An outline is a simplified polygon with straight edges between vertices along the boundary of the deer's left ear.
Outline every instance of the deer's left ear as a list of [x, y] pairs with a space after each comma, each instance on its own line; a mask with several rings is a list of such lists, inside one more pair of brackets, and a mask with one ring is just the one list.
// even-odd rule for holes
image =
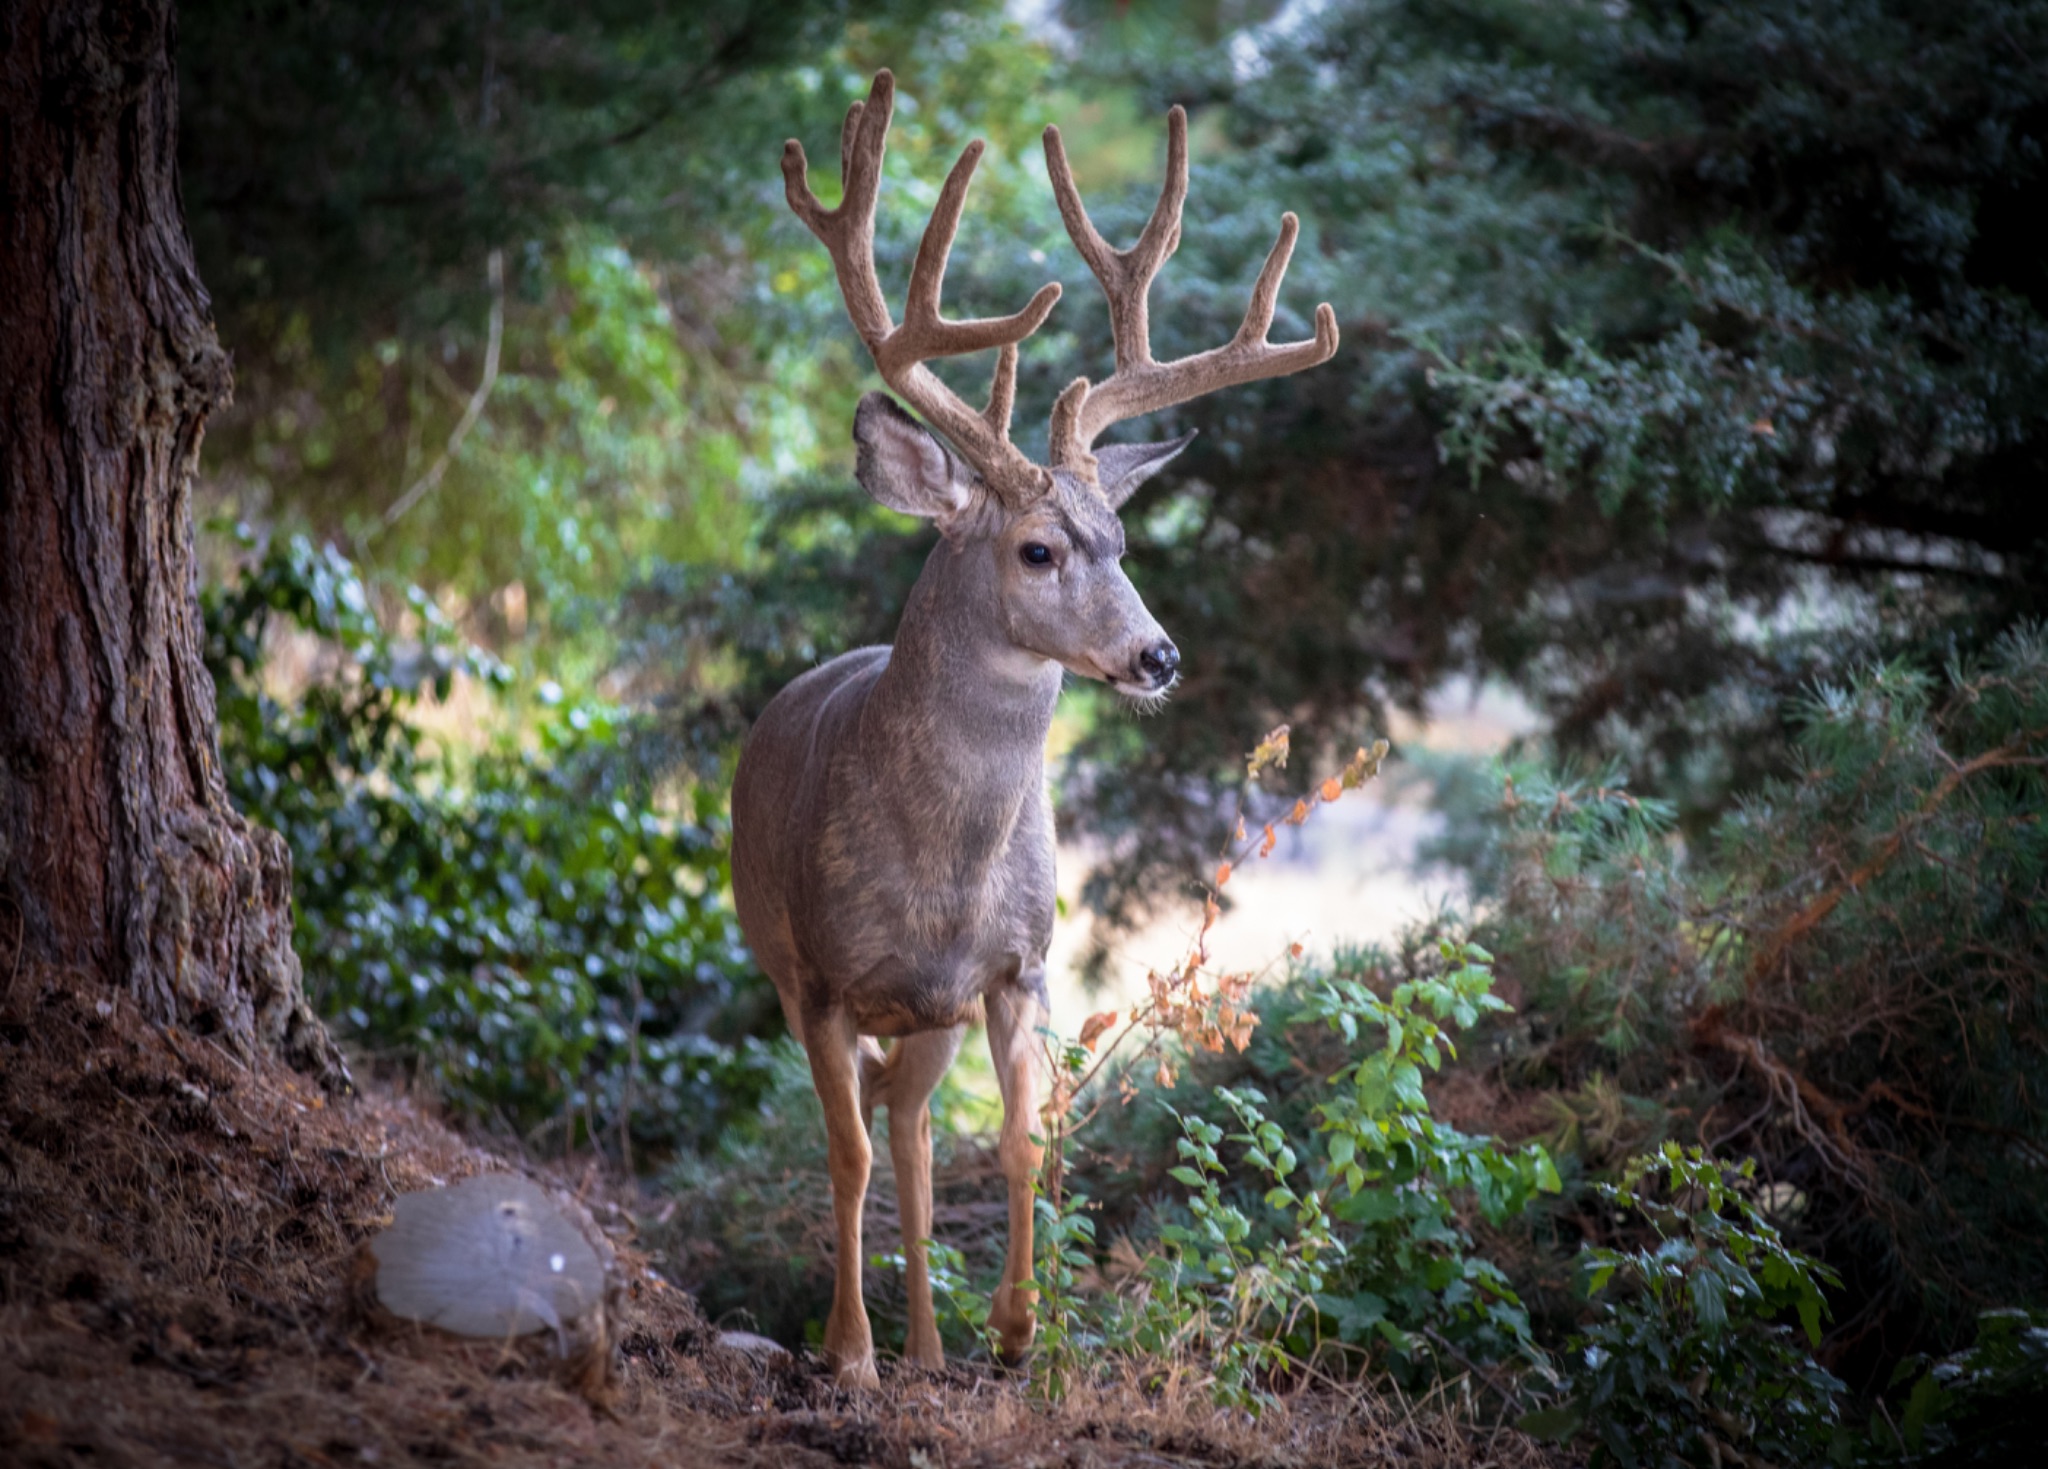
[[1107, 446], [1095, 451], [1098, 481], [1104, 495], [1112, 509], [1120, 508], [1141, 485], [1185, 449], [1196, 435], [1192, 430], [1179, 438], [1161, 443]]
[[865, 491], [878, 503], [906, 514], [934, 520], [942, 530], [971, 503], [978, 484], [972, 471], [888, 395], [877, 391], [864, 395], [855, 416], [854, 436], [858, 449], [856, 477]]

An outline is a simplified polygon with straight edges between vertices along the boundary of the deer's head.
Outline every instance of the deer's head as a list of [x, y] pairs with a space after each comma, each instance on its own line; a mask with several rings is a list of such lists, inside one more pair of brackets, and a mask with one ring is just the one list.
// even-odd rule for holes
[[[1062, 292], [1051, 282], [1014, 316], [951, 322], [939, 312], [943, 272], [983, 143], [970, 143], [947, 178], [913, 264], [902, 324], [893, 321], [879, 284], [873, 255], [875, 209], [893, 103], [893, 76], [885, 69], [848, 113], [840, 140], [844, 201], [827, 211], [808, 188], [806, 156], [797, 140], [786, 143], [782, 165], [789, 205], [829, 250], [850, 317], [888, 385], [939, 434], [934, 436], [881, 392], [864, 397], [856, 421], [860, 482], [882, 504], [934, 520], [986, 598], [1011, 646], [1141, 698], [1161, 696], [1177, 676], [1179, 655], [1120, 568], [1125, 538], [1117, 512], [1130, 495], [1189, 442], [1093, 447], [1110, 425], [1237, 384], [1299, 371], [1327, 360], [1337, 349], [1337, 327], [1330, 305], [1318, 306], [1314, 338], [1277, 347], [1266, 340], [1299, 222], [1287, 212], [1235, 337], [1219, 348], [1167, 363], [1155, 362], [1149, 347], [1148, 294], [1152, 279], [1178, 246], [1188, 175], [1185, 111], [1170, 110], [1167, 179], [1151, 218], [1131, 249], [1116, 251], [1095, 230], [1081, 201], [1056, 126], [1045, 129], [1048, 168], [1064, 224], [1108, 299], [1116, 357], [1115, 373], [1099, 385], [1078, 377], [1060, 394], [1052, 414], [1048, 465], [1031, 462], [1009, 439], [1019, 343], [1041, 325]], [[930, 359], [991, 349], [999, 352], [989, 401], [976, 412], [924, 365]]]

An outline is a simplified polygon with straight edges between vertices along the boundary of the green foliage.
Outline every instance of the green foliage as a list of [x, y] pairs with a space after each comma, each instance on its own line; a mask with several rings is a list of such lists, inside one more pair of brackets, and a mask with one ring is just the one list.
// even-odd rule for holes
[[1319, 988], [1301, 1018], [1321, 1020], [1351, 1041], [1373, 1027], [1385, 1041], [1331, 1078], [1331, 1094], [1319, 1107], [1331, 1209], [1346, 1247], [1344, 1265], [1323, 1303], [1347, 1342], [1383, 1341], [1403, 1355], [1428, 1355], [1419, 1333], [1438, 1331], [1466, 1352], [1495, 1360], [1531, 1351], [1526, 1313], [1502, 1270], [1475, 1252], [1459, 1214], [1467, 1198], [1495, 1226], [1519, 1215], [1540, 1192], [1557, 1192], [1562, 1185], [1553, 1163], [1538, 1144], [1510, 1150], [1492, 1138], [1470, 1136], [1433, 1118], [1422, 1083], [1456, 1052], [1454, 1038], [1486, 1013], [1509, 1009], [1492, 991], [1491, 955], [1475, 943], [1439, 941], [1440, 967], [1392, 985], [1384, 999], [1359, 977], [1334, 977]]
[[[1188, 1058], [1188, 1079], [1176, 1088], [1122, 1078], [1123, 1106], [1108, 1102], [1073, 1136], [1075, 1183], [1057, 1207], [1043, 1200], [1042, 1219], [1064, 1242], [1040, 1269], [1068, 1316], [1061, 1329], [1074, 1348], [1046, 1369], [1055, 1388], [1120, 1356], [1155, 1374], [1199, 1373], [1218, 1402], [1259, 1409], [1275, 1381], [1305, 1363], [1373, 1355], [1413, 1378], [1444, 1366], [1439, 1352], [1496, 1360], [1538, 1357], [1518, 1295], [1502, 1271], [1477, 1251], [1464, 1217], [1469, 1208], [1497, 1225], [1561, 1183], [1544, 1150], [1466, 1135], [1432, 1117], [1422, 1078], [1455, 1053], [1454, 1036], [1503, 1004], [1491, 994], [1490, 956], [1473, 945], [1443, 940], [1410, 978], [1383, 984], [1387, 960], [1367, 955], [1343, 955], [1334, 971], [1300, 970], [1285, 987], [1255, 999], [1276, 1065], [1271, 1094], [1249, 1080], [1263, 1077], [1258, 1046], [1233, 1060]], [[1094, 1264], [1097, 1231], [1112, 1223], [1148, 1252], [1135, 1276], [1116, 1297], [1078, 1305], [1071, 1294], [1077, 1273]], [[1134, 1164], [1145, 1199], [1113, 1186]], [[1172, 1119], [1171, 1141], [1147, 1125], [1153, 1115]], [[1089, 1189], [1107, 1192], [1107, 1210], [1086, 1203]], [[1313, 1044], [1318, 1032], [1336, 1039], [1328, 1051]], [[1068, 1060], [1077, 1071], [1089, 1061], [1084, 1050]]]
[[958, 1247], [935, 1239], [927, 1242], [927, 1266], [932, 1283], [941, 1333], [950, 1348], [994, 1357], [1000, 1343], [988, 1324], [992, 1303], [991, 1294], [976, 1287], [965, 1253]]
[[[841, 0], [712, 0], [656, 8], [613, 0], [499, 0], [489, 5], [423, 0], [395, 13], [344, 4], [251, 7], [226, 0], [193, 0], [180, 8], [181, 175], [201, 265], [231, 324], [258, 310], [313, 312], [322, 344], [365, 331], [439, 331], [481, 283], [484, 249], [551, 237], [561, 226], [608, 217], [630, 220], [635, 234], [687, 254], [716, 248], [738, 208], [752, 209], [761, 160], [772, 183], [774, 157], [807, 90], [790, 83], [847, 36], [852, 9]], [[916, 27], [934, 7], [915, 1], [860, 8], [873, 28]]]
[[[1329, 1267], [1345, 1257], [1320, 1193], [1311, 1186], [1283, 1129], [1263, 1113], [1267, 1098], [1255, 1089], [1222, 1088], [1215, 1093], [1241, 1129], [1231, 1133], [1198, 1117], [1174, 1114], [1183, 1132], [1170, 1176], [1192, 1191], [1185, 1197], [1192, 1224], [1166, 1223], [1160, 1233], [1161, 1250], [1145, 1263], [1148, 1287], [1128, 1328], [1137, 1351], [1168, 1363], [1189, 1353], [1212, 1374], [1212, 1397], [1221, 1404], [1258, 1408], [1267, 1400], [1262, 1384], [1315, 1355], [1319, 1312]], [[1266, 1188], [1261, 1202], [1283, 1221], [1255, 1236], [1253, 1219], [1224, 1192], [1233, 1172], [1216, 1151], [1225, 1140], [1238, 1146], [1243, 1162]]]
[[685, 669], [685, 678], [668, 684], [669, 699], [659, 728], [671, 743], [670, 758], [709, 777], [727, 768], [749, 723], [781, 687], [826, 657], [855, 646], [887, 642], [934, 537], [837, 483], [790, 487], [761, 509], [743, 558], [776, 565], [773, 582], [736, 574], [722, 565], [670, 565], [660, 569], [628, 593], [621, 622], [628, 660], [637, 669]]
[[851, 7], [833, 0], [647, 7], [520, 0], [485, 7], [428, 0], [397, 18], [367, 18], [345, 4], [248, 8], [200, 2], [182, 12], [183, 177], [199, 259], [237, 365], [236, 403], [211, 424], [204, 494], [215, 509], [344, 542], [376, 586], [424, 585], [499, 650], [546, 647], [551, 677], [582, 690], [609, 671], [616, 590], [668, 565], [729, 571], [743, 564], [754, 504], [779, 482], [835, 457], [870, 366], [844, 322], [827, 261], [781, 203], [776, 161], [785, 137], [831, 137], [876, 64], [892, 64], [909, 88], [892, 149], [881, 249], [893, 271], [913, 247], [930, 196], [904, 184], [939, 173], [974, 132], [994, 132], [961, 262], [999, 250], [1015, 151], [1025, 143], [1045, 56], [988, 4], [956, 7], [936, 26], [929, 0]]
[[[1511, 680], [1548, 715], [1567, 754], [1622, 765], [1699, 837], [1736, 797], [1785, 769], [1784, 699], [1871, 661], [1983, 651], [2002, 628], [2042, 611], [2048, 530], [2034, 486], [2048, 436], [2048, 290], [2023, 206], [2044, 170], [2043, 10], [1982, 0], [1935, 9], [1896, 1], [1599, 6], [1512, 0], [1350, 0], [1238, 26], [1200, 46], [1178, 6], [1076, 7], [1084, 40], [1064, 79], [1080, 94], [1192, 105], [1200, 138], [1181, 249], [1158, 286], [1153, 345], [1162, 359], [1226, 340], [1281, 209], [1306, 219], [1275, 335], [1304, 332], [1308, 305], [1327, 295], [1345, 324], [1347, 347], [1330, 368], [1188, 404], [1133, 430], [1147, 436], [1199, 425], [1204, 436], [1130, 514], [1132, 575], [1196, 672], [1140, 739], [1124, 720], [1095, 720], [1075, 749], [1064, 817], [1115, 855], [1092, 877], [1086, 900], [1111, 918], [1132, 916], [1207, 858], [1207, 804], [1247, 715], [1310, 732], [1356, 727], [1460, 674]], [[960, 280], [1007, 302], [1054, 270], [1070, 292], [1026, 356], [1018, 422], [1040, 423], [1052, 387], [1109, 360], [1105, 316], [1042, 196], [1035, 243], [1047, 260], [987, 255]], [[1104, 187], [1082, 179], [1108, 235], [1127, 240], [1152, 204], [1148, 180]], [[747, 573], [772, 600], [775, 566]]]
[[[718, 1132], [704, 1134], [695, 1147], [679, 1153], [664, 1177], [664, 1192], [675, 1204], [674, 1213], [650, 1233], [650, 1244], [665, 1273], [692, 1291], [709, 1318], [718, 1322], [742, 1311], [755, 1328], [784, 1343], [819, 1340], [832, 1293], [832, 1220], [823, 1117], [802, 1048], [785, 1038], [770, 1046], [768, 1078], [753, 1105]], [[874, 1305], [886, 1308], [887, 1300], [877, 1291]]]
[[1069, 1189], [1052, 1198], [1040, 1193], [1034, 1200], [1034, 1266], [1031, 1284], [1037, 1291], [1038, 1332], [1029, 1364], [1033, 1385], [1049, 1400], [1064, 1399], [1078, 1382], [1098, 1376], [1107, 1360], [1105, 1354], [1122, 1332], [1116, 1319], [1089, 1308], [1080, 1291], [1081, 1274], [1094, 1268], [1095, 1225], [1089, 1214], [1090, 1201], [1085, 1194]]
[[1507, 779], [1492, 846], [1459, 836], [1494, 907], [1481, 932], [1531, 1002], [1520, 1081], [1572, 1091], [1609, 1076], [1627, 1093], [1689, 1108], [1700, 1143], [1758, 1158], [1805, 1246], [1842, 1271], [1851, 1307], [1889, 1319], [1897, 1351], [1914, 1338], [1937, 1350], [1958, 1344], [1984, 1299], [2029, 1302], [2048, 1296], [2041, 1255], [2026, 1244], [2048, 1231], [2038, 1160], [2048, 1142], [2048, 997], [2039, 983], [2048, 955], [2048, 631], [2025, 625], [1939, 675], [1898, 660], [1816, 689], [1793, 710], [1789, 774], [1761, 785], [1700, 842], [1680, 842], [1665, 806], [1631, 796], [1618, 779], [1559, 781], [1520, 767]]
[[[659, 1150], [714, 1134], [732, 1108], [748, 1106], [766, 1071], [757, 1042], [711, 1038], [752, 974], [721, 898], [726, 846], [708, 793], [686, 820], [653, 815], [630, 767], [630, 728], [603, 706], [560, 702], [537, 723], [537, 749], [494, 747], [463, 763], [433, 747], [409, 718], [428, 692], [445, 698], [457, 671], [503, 683], [503, 671], [458, 644], [424, 597], [409, 606], [422, 641], [405, 647], [384, 632], [350, 563], [299, 538], [278, 538], [234, 582], [205, 593], [209, 659], [219, 693], [223, 756], [234, 797], [253, 818], [280, 831], [293, 851], [296, 931], [313, 1001], [362, 1045], [408, 1060], [459, 1106], [531, 1132], [559, 1121], [563, 1146], [626, 1137]], [[265, 681], [274, 640], [290, 629], [325, 665], [294, 698], [280, 698]]]
[[[1814, 1462], [1835, 1446], [1839, 1381], [1814, 1362], [1807, 1349], [1821, 1342], [1822, 1287], [1839, 1284], [1832, 1272], [1790, 1249], [1752, 1201], [1754, 1164], [1728, 1170], [1699, 1151], [1667, 1144], [1659, 1153], [1630, 1160], [1618, 1182], [1596, 1185], [1595, 1195], [1612, 1209], [1637, 1214], [1654, 1233], [1654, 1243], [1633, 1250], [1588, 1246], [1580, 1258], [1590, 1296], [1600, 1297], [1598, 1315], [1567, 1344], [1575, 1359], [1560, 1404], [1522, 1418], [1523, 1429], [1559, 1439], [1587, 1430], [1595, 1441], [1593, 1465], [1680, 1467], [1758, 1457], [1777, 1463]], [[1796, 1315], [1806, 1346], [1780, 1320]], [[1663, 1198], [1653, 1191], [1655, 1173], [1664, 1172]]]

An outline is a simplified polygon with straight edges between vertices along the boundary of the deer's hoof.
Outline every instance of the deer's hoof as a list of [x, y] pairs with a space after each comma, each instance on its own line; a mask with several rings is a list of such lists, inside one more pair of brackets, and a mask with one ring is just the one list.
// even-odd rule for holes
[[879, 1388], [879, 1378], [873, 1357], [869, 1355], [835, 1364], [833, 1368], [834, 1385], [843, 1389], [871, 1390]]
[[1034, 1306], [1037, 1292], [1007, 1287], [998, 1287], [989, 1316], [989, 1325], [997, 1338], [997, 1355], [1005, 1365], [1016, 1366], [1024, 1359], [1035, 1337], [1036, 1321]]

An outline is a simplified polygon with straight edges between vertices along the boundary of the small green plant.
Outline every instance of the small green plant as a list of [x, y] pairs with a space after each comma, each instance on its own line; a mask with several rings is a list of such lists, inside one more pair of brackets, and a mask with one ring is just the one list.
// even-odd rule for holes
[[[1190, 1352], [1207, 1363], [1216, 1402], [1257, 1409], [1268, 1401], [1261, 1383], [1314, 1355], [1319, 1329], [1318, 1301], [1330, 1263], [1342, 1258], [1344, 1246], [1333, 1236], [1320, 1192], [1305, 1185], [1297, 1155], [1279, 1125], [1265, 1115], [1266, 1096], [1255, 1089], [1220, 1088], [1216, 1096], [1235, 1115], [1241, 1130], [1231, 1133], [1199, 1117], [1173, 1112], [1182, 1131], [1171, 1176], [1189, 1189], [1190, 1225], [1167, 1224], [1160, 1233], [1163, 1250], [1146, 1262], [1148, 1287], [1130, 1324], [1138, 1350], [1169, 1363]], [[1256, 1231], [1252, 1218], [1224, 1191], [1232, 1173], [1216, 1151], [1225, 1140], [1240, 1145], [1243, 1159], [1267, 1186], [1262, 1202], [1287, 1218], [1282, 1228]]]
[[[1576, 1365], [1564, 1380], [1561, 1401], [1521, 1419], [1524, 1430], [1556, 1440], [1588, 1431], [1595, 1442], [1593, 1465], [1671, 1466], [1750, 1461], [1807, 1462], [1827, 1455], [1838, 1441], [1837, 1400], [1844, 1386], [1812, 1358], [1827, 1308], [1821, 1289], [1839, 1284], [1834, 1272], [1788, 1248], [1751, 1199], [1755, 1169], [1751, 1159], [1730, 1169], [1695, 1149], [1667, 1142], [1659, 1152], [1631, 1159], [1617, 1182], [1595, 1185], [1595, 1193], [1614, 1210], [1638, 1216], [1651, 1228], [1656, 1242], [1627, 1250], [1588, 1245], [1580, 1256], [1589, 1295], [1600, 1298], [1596, 1319], [1568, 1343]], [[1797, 1317], [1805, 1346], [1782, 1320]]]
[[1556, 1193], [1561, 1185], [1554, 1163], [1540, 1144], [1508, 1149], [1492, 1138], [1470, 1136], [1433, 1118], [1423, 1082], [1455, 1053], [1455, 1032], [1469, 1029], [1484, 1014], [1510, 1008], [1492, 992], [1492, 955], [1475, 943], [1447, 938], [1438, 941], [1439, 970], [1393, 984], [1384, 999], [1359, 977], [1334, 977], [1319, 988], [1304, 1014], [1337, 1030], [1349, 1044], [1376, 1027], [1384, 1040], [1331, 1078], [1332, 1095], [1318, 1109], [1332, 1210], [1347, 1243], [1345, 1268], [1322, 1301], [1343, 1340], [1383, 1344], [1402, 1360], [1428, 1353], [1424, 1335], [1434, 1333], [1462, 1353], [1492, 1360], [1536, 1356], [1526, 1312], [1503, 1271], [1475, 1251], [1459, 1217], [1459, 1199], [1470, 1196], [1490, 1223], [1499, 1224], [1522, 1212], [1539, 1193]]
[[1083, 1273], [1093, 1270], [1094, 1224], [1086, 1195], [1069, 1190], [1042, 1193], [1035, 1199], [1035, 1263], [1032, 1283], [1037, 1291], [1038, 1332], [1031, 1364], [1031, 1379], [1042, 1395], [1051, 1400], [1065, 1398], [1077, 1383], [1094, 1371], [1113, 1332], [1112, 1320], [1097, 1319], [1085, 1308], [1080, 1287]]
[[[997, 1335], [987, 1326], [992, 1301], [988, 1292], [976, 1287], [963, 1252], [957, 1247], [934, 1239], [926, 1241], [927, 1265], [934, 1293], [942, 1336], [956, 1341], [963, 1340], [973, 1349], [992, 1357], [997, 1349]], [[891, 1257], [890, 1264], [899, 1266], [900, 1257]]]

